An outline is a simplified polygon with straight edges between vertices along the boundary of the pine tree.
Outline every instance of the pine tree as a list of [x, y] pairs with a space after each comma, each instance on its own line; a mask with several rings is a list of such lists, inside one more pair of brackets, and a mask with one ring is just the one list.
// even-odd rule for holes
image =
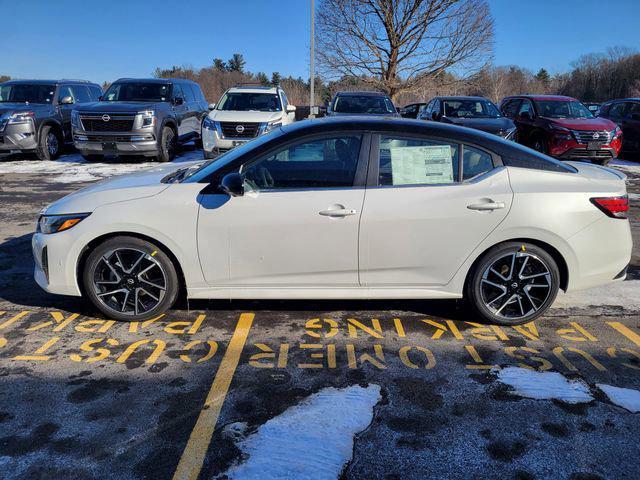
[[234, 53], [231, 59], [228, 60], [228, 70], [231, 71], [244, 72], [244, 68], [246, 63], [244, 59], [242, 54], [238, 53]]
[[271, 85], [276, 86], [278, 86], [281, 82], [281, 76], [279, 72], [273, 72], [272, 74], [271, 81]]
[[214, 58], [213, 61], [213, 68], [219, 71], [225, 71], [227, 70], [227, 66], [225, 62], [221, 59], [219, 58]]
[[547, 70], [543, 68], [541, 68], [535, 76], [536, 79], [540, 81], [543, 85], [547, 86], [549, 84], [550, 80], [550, 76]]
[[264, 72], [259, 72], [256, 74], [256, 78], [259, 83], [264, 86], [268, 86], [269, 84], [269, 80], [267, 76]]

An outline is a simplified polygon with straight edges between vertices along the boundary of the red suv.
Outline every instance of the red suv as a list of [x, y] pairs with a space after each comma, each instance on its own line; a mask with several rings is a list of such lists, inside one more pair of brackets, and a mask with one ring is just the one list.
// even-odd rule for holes
[[622, 132], [616, 124], [608, 119], [595, 117], [582, 103], [572, 97], [544, 95], [519, 95], [505, 98], [501, 103], [500, 108], [504, 116], [512, 119], [516, 126], [516, 141], [539, 151], [560, 159], [589, 159], [604, 166], [619, 155], [622, 143]]

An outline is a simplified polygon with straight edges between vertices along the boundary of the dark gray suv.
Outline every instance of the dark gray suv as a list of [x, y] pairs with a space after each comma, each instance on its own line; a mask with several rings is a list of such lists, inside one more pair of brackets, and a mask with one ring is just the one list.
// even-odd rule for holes
[[102, 97], [100, 102], [81, 106], [73, 111], [72, 120], [74, 144], [84, 157], [90, 160], [97, 160], [104, 156], [139, 155], [154, 157], [163, 162], [170, 161], [174, 158], [177, 146], [182, 143], [192, 140], [201, 141], [202, 122], [208, 111], [208, 105], [198, 83], [182, 79], [119, 79], [111, 85]]
[[23, 152], [35, 152], [40, 160], [50, 160], [58, 157], [64, 144], [72, 142], [71, 125], [71, 115], [73, 108], [97, 101], [102, 94], [101, 86], [86, 81], [70, 80], [14, 80], [0, 83], [0, 153]]

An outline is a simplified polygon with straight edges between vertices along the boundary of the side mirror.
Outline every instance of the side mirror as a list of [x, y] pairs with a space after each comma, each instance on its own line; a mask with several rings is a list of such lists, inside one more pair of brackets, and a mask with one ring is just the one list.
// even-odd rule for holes
[[532, 120], [532, 117], [530, 113], [526, 111], [519, 115], [521, 120], [529, 121]]
[[289, 113], [294, 113], [296, 110], [296, 106], [292, 105], [287, 105], [286, 112]]
[[70, 105], [74, 103], [74, 101], [72, 97], [70, 96], [65, 96], [60, 100], [60, 104], [65, 105]]
[[233, 172], [228, 174], [224, 176], [219, 186], [222, 191], [227, 194], [233, 197], [242, 196], [244, 195], [244, 178], [241, 174]]
[[211, 111], [215, 109], [216, 105], [216, 103], [211, 103], [208, 105], [208, 109]]
[[174, 103], [176, 106], [183, 105], [184, 101], [185, 100], [181, 97], [175, 97], [174, 99]]
[[436, 121], [438, 120], [438, 116], [437, 112], [432, 112], [432, 116], [431, 114], [432, 120]]
[[101, 94], [98, 98], [98, 101], [102, 101], [104, 100], [104, 96], [102, 95]]

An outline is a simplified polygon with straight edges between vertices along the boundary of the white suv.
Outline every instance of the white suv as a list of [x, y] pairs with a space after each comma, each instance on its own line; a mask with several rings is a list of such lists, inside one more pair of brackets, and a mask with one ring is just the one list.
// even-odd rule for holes
[[202, 126], [203, 149], [205, 158], [214, 158], [219, 154], [235, 147], [283, 125], [291, 124], [294, 120], [296, 107], [289, 104], [285, 92], [279, 87], [247, 86], [237, 86], [227, 90], [220, 99], [219, 103], [212, 106], [212, 110], [204, 120]]

